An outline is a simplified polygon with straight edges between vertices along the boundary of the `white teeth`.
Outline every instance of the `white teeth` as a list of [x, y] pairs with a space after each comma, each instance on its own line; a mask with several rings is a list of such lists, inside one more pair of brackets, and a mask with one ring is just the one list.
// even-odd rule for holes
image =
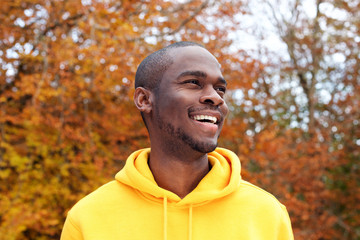
[[198, 115], [191, 117], [195, 120], [199, 120], [197, 121], [202, 120], [207, 120], [214, 124], [217, 122], [217, 118], [212, 116], [202, 115]]

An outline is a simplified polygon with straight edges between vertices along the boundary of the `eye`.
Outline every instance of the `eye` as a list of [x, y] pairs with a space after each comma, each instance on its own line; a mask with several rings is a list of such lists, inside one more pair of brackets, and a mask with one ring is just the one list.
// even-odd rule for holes
[[226, 87], [222, 86], [217, 87], [214, 89], [217, 89], [215, 90], [224, 94], [226, 91]]
[[195, 79], [191, 79], [187, 80], [183, 83], [198, 85], [200, 85], [200, 84], [199, 80]]

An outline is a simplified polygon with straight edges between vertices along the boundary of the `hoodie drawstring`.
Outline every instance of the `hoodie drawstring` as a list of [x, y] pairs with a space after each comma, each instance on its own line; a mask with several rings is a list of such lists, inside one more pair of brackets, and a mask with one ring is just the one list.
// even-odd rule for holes
[[[167, 199], [166, 195], [163, 199], [163, 216], [164, 220], [163, 231], [163, 239], [166, 240], [167, 240], [167, 221], [168, 223], [167, 214]], [[192, 222], [193, 208], [192, 203], [189, 207], [189, 217], [188, 224], [189, 222], [188, 229], [188, 240], [192, 240]]]
[[192, 212], [193, 208], [191, 204], [189, 207], [189, 222], [188, 231], [189, 237], [188, 235], [188, 240], [192, 240], [192, 214], [193, 210]]
[[164, 232], [163, 234], [164, 236], [164, 240], [167, 240], [167, 197], [165, 196], [163, 200], [163, 204], [164, 218], [164, 230], [163, 228]]

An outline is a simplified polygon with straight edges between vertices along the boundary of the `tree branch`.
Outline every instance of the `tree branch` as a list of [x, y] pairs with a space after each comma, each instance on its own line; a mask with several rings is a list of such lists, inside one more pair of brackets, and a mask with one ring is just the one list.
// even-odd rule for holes
[[[156, 37], [160, 37], [169, 36], [174, 34], [178, 32], [187, 24], [192, 20], [204, 9], [208, 6], [209, 1], [205, 1], [191, 14], [179, 24], [176, 28], [171, 31], [167, 33], [162, 32], [162, 33], [151, 35], [151, 36]], [[140, 36], [141, 37], [133, 38], [128, 38], [127, 41], [130, 42], [142, 40], [150, 36]]]

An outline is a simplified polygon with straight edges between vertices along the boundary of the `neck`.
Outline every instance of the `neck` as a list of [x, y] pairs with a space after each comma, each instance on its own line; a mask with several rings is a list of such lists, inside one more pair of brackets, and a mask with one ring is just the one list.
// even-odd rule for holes
[[152, 149], [150, 155], [149, 166], [157, 183], [159, 186], [176, 194], [181, 198], [183, 198], [193, 190], [209, 171], [209, 164], [207, 154], [199, 153], [194, 154], [194, 150], [190, 151], [182, 151], [182, 154], [169, 154], [168, 152], [164, 152], [162, 148], [157, 148], [152, 146]]

